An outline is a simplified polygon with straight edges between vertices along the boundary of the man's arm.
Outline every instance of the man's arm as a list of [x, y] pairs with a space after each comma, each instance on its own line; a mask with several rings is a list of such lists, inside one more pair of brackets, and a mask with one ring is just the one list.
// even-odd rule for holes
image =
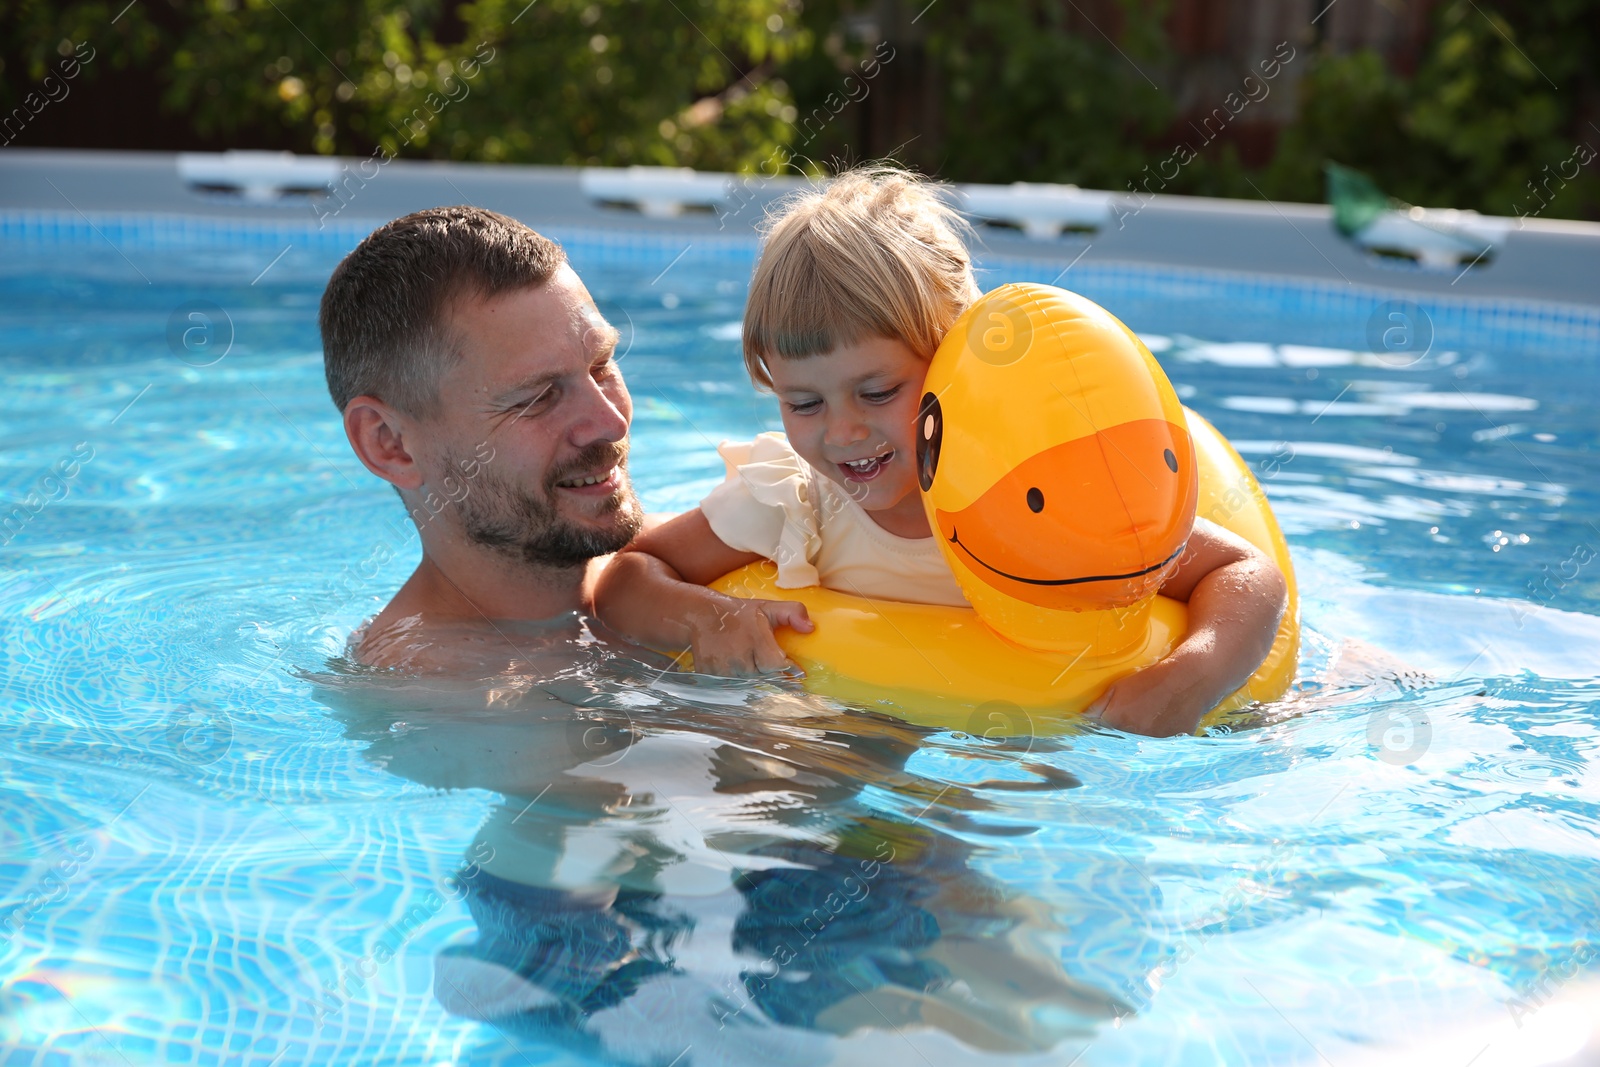
[[1160, 735], [1192, 732], [1206, 713], [1243, 685], [1269, 653], [1287, 602], [1287, 582], [1275, 563], [1244, 539], [1203, 519], [1198, 520], [1178, 567], [1163, 585], [1160, 594], [1188, 603], [1189, 635], [1162, 660], [1114, 683], [1088, 710], [1110, 725], [1133, 732]]
[[780, 670], [791, 665], [773, 637], [773, 629], [784, 624], [807, 633], [813, 628], [803, 605], [796, 602], [746, 599], [722, 594], [705, 587], [705, 583], [763, 557], [726, 546], [715, 534], [701, 511], [696, 509], [666, 521], [640, 536], [612, 560], [601, 576], [595, 594], [596, 613], [609, 626], [640, 644], [671, 651], [690, 649], [698, 672], [725, 675], [753, 675]]

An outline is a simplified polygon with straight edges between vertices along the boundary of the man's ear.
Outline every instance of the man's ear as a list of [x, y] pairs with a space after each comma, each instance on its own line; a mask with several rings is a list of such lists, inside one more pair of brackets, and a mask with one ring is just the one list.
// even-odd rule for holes
[[406, 446], [405, 433], [415, 424], [377, 398], [369, 395], [361, 395], [350, 400], [343, 413], [343, 423], [347, 437], [355, 453], [370, 472], [403, 490], [415, 490], [424, 482], [424, 476], [415, 459]]

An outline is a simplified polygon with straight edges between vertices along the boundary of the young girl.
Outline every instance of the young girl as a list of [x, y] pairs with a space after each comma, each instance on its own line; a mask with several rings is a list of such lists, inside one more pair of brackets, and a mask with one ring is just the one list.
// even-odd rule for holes
[[[914, 429], [928, 363], [950, 326], [979, 295], [958, 216], [913, 175], [880, 167], [844, 173], [821, 191], [802, 194], [771, 224], [751, 285], [743, 336], [746, 366], [755, 384], [777, 394], [785, 432], [718, 446], [729, 475], [699, 506], [643, 534], [608, 566], [596, 591], [597, 614], [613, 628], [648, 646], [691, 649], [697, 671], [726, 675], [766, 673], [790, 666], [772, 634], [778, 625], [808, 632], [814, 627], [800, 603], [733, 598], [705, 588], [705, 583], [761, 557], [775, 562], [782, 589], [818, 585], [869, 598], [951, 605], [966, 604], [930, 530], [917, 488]], [[1209, 523], [1198, 520], [1183, 558], [1160, 592], [1189, 602], [1191, 633], [1166, 659], [1117, 683], [1091, 708], [1115, 726], [1161, 734], [1192, 730], [1202, 714], [1243, 684], [1269, 651], [1286, 598], [1282, 574], [1253, 546]]]

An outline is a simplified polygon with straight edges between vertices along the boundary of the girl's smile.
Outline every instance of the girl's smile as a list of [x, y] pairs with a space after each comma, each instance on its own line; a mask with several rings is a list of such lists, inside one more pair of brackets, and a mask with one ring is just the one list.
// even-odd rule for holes
[[877, 455], [860, 460], [844, 462], [839, 464], [847, 480], [863, 482], [871, 481], [881, 473], [884, 467], [895, 455], [895, 450], [890, 449]]
[[843, 486], [883, 529], [898, 536], [911, 538], [931, 536], [917, 486], [914, 462], [914, 427], [928, 363], [900, 341], [871, 336], [816, 356], [770, 360], [768, 367], [790, 444], [810, 465]]

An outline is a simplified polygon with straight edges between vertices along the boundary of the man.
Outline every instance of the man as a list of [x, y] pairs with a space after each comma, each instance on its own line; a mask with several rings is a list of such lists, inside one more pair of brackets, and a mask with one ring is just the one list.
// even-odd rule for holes
[[371, 472], [394, 485], [417, 526], [424, 555], [415, 572], [361, 636], [357, 657], [374, 666], [438, 666], [485, 638], [505, 637], [501, 620], [542, 620], [590, 608], [594, 581], [607, 556], [625, 546], [641, 528], [644, 518], [626, 469], [631, 400], [613, 358], [619, 334], [604, 319], [558, 245], [509, 217], [470, 207], [447, 207], [410, 214], [373, 231], [335, 270], [322, 299], [320, 318], [328, 385], [355, 453]]

